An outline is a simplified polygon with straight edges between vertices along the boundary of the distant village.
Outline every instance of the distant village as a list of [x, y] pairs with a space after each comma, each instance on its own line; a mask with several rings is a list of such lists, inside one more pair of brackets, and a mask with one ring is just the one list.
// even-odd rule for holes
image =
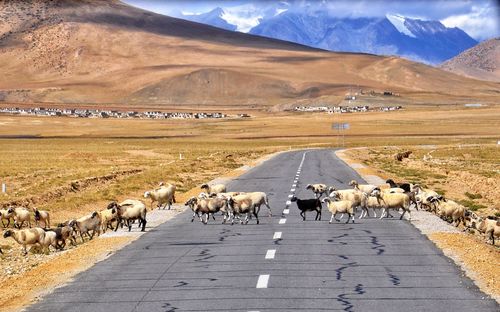
[[373, 112], [376, 111], [384, 111], [382, 112], [394, 111], [402, 109], [402, 106], [390, 106], [372, 107], [366, 105], [362, 106], [296, 106], [292, 111], [307, 112], [325, 112], [330, 114], [339, 113], [339, 114], [346, 113]]
[[[34, 108], [20, 108], [15, 107], [11, 108], [0, 108], [0, 114], [26, 115], [39, 116], [62, 116], [80, 118], [128, 118], [151, 119], [194, 119], [217, 118], [227, 118], [229, 115], [217, 112], [171, 112], [149, 111], [144, 112], [132, 111], [103, 110], [95, 109], [71, 109], [49, 108], [44, 108], [40, 107]], [[241, 114], [237, 117], [250, 117], [246, 114]]]

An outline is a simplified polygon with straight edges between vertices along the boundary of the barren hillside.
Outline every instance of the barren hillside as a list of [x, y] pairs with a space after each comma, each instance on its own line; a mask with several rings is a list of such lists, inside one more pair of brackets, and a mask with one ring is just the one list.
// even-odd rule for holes
[[455, 57], [447, 61], [440, 66], [443, 69], [458, 74], [476, 79], [500, 82], [500, 38], [494, 38], [479, 44], [472, 48], [467, 50]]
[[325, 52], [286, 42], [218, 29], [141, 10], [116, 1], [102, 0], [4, 1], [0, 2], [0, 101], [13, 102], [100, 103], [159, 104], [255, 105], [262, 106], [312, 101], [337, 101], [353, 84], [367, 90], [392, 90], [404, 96], [416, 97], [420, 94], [435, 94], [439, 99], [459, 98], [463, 95], [493, 101], [499, 96], [500, 84], [482, 82], [465, 78], [427, 66], [398, 58], [361, 54]]

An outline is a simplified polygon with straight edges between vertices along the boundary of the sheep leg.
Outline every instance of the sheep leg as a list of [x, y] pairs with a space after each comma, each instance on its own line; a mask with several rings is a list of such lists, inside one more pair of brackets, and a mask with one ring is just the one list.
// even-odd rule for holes
[[212, 213], [212, 218], [215, 222], [215, 219], [216, 221], [214, 213]]
[[302, 211], [300, 214], [300, 216], [302, 216], [304, 222], [306, 220], [305, 211]]
[[259, 221], [258, 214], [255, 210], [253, 213], [254, 217], [255, 215], [256, 220], [256, 224], [259, 224]]
[[381, 219], [385, 216], [386, 212], [386, 208], [383, 208], [382, 215], [381, 213], [380, 219]]
[[334, 219], [334, 215], [333, 212], [329, 221], [329, 224], [331, 224], [333, 219]]
[[141, 231], [144, 232], [145, 230], [146, 224], [147, 222], [145, 217], [143, 218], [141, 218], [142, 223], [142, 227]]
[[351, 218], [352, 217], [353, 221], [354, 223], [354, 216], [351, 216], [351, 214], [349, 213], [347, 213], [348, 217], [347, 222], [346, 220], [345, 224], [349, 223], [349, 221]]
[[193, 213], [191, 221], [192, 223], [194, 221], [196, 214], [196, 212], [193, 212]]

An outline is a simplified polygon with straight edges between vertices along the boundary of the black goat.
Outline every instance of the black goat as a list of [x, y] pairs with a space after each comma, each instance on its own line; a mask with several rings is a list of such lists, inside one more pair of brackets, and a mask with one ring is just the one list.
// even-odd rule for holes
[[408, 183], [397, 183], [392, 180], [393, 179], [389, 179], [385, 182], [389, 184], [391, 188], [399, 188], [403, 189], [406, 192], [411, 192], [411, 185]]
[[303, 219], [304, 222], [306, 219], [306, 214], [305, 216], [306, 211], [316, 211], [316, 215], [315, 220], [321, 220], [321, 214], [322, 206], [321, 202], [318, 198], [312, 199], [298, 199], [297, 197], [293, 196], [291, 199], [292, 202], [296, 202], [298, 209], [301, 210], [300, 216], [301, 215]]

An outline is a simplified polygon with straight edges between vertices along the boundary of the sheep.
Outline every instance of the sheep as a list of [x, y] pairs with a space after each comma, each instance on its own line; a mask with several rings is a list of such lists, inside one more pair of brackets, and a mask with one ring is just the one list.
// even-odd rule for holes
[[107, 229], [111, 226], [112, 229], [112, 222], [118, 220], [117, 209], [115, 208], [111, 208], [113, 209], [106, 209], [99, 212], [99, 213], [101, 220], [101, 228], [103, 232], [104, 233], [105, 233]]
[[432, 190], [424, 189], [419, 185], [415, 184], [413, 188], [413, 192], [415, 195], [415, 201], [417, 209], [420, 207], [420, 208], [424, 207], [426, 210], [435, 212], [436, 208], [436, 200], [442, 200], [443, 197], [436, 192]]
[[491, 239], [493, 245], [495, 245], [495, 237], [500, 239], [500, 220], [487, 218], [482, 218], [474, 215], [471, 220], [471, 225], [468, 227], [472, 227], [476, 229], [481, 233], [485, 234], [487, 238]]
[[[227, 199], [215, 197], [216, 198], [200, 198], [192, 197], [184, 204], [190, 207], [193, 211], [193, 216], [191, 222], [193, 222], [196, 215], [199, 217], [201, 222], [207, 225], [210, 214], [214, 215], [216, 213], [220, 211], [223, 213], [224, 217], [223, 223], [225, 223], [227, 218], [228, 213], [227, 204]], [[204, 222], [202, 217], [205, 213], [207, 216]]]
[[451, 200], [446, 200], [442, 201], [436, 198], [437, 208], [437, 213], [441, 218], [446, 219], [451, 218], [457, 228], [461, 221], [465, 226], [465, 207]]
[[59, 224], [58, 227], [44, 230], [47, 232], [54, 232], [56, 235], [56, 243], [55, 247], [58, 249], [62, 249], [66, 246], [66, 242], [69, 238], [71, 242], [74, 247], [76, 245], [76, 241], [74, 235], [74, 228], [68, 225]]
[[[253, 198], [250, 194], [245, 194], [243, 195], [239, 195], [228, 198], [227, 204], [229, 212], [233, 215], [232, 219], [231, 224], [234, 224], [234, 217], [242, 214], [246, 214], [245, 220], [245, 224], [247, 224], [249, 220], [249, 215], [252, 214], [256, 217], [256, 224], [259, 224], [258, 212], [259, 212]], [[240, 221], [241, 223], [244, 221]]]
[[[10, 224], [11, 218], [12, 218], [14, 214], [13, 211], [9, 212], [9, 209], [0, 209], [0, 219], [4, 228], [8, 227]], [[7, 220], [7, 225], [5, 225], [4, 220]]]
[[409, 183], [404, 182], [402, 183], [397, 183], [393, 181], [395, 180], [389, 179], [388, 180], [387, 178], [386, 183], [390, 185], [390, 188], [400, 188], [404, 190], [406, 192], [411, 192], [412, 190], [412, 185]]
[[[101, 222], [101, 218], [98, 212], [94, 211], [92, 214], [82, 217], [76, 220], [72, 220], [69, 225], [79, 232], [82, 242], [84, 242], [83, 234], [88, 235], [90, 240], [92, 239], [95, 234], [100, 235]], [[90, 235], [90, 230], [92, 232]]]
[[355, 189], [365, 193], [370, 194], [373, 190], [378, 189], [379, 189], [379, 187], [371, 184], [357, 184], [359, 183], [355, 180], [353, 180], [349, 182], [350, 187], [351, 186]]
[[299, 199], [295, 196], [291, 197], [291, 202], [296, 202], [298, 209], [301, 210], [300, 216], [301, 215], [303, 219], [304, 222], [306, 219], [306, 211], [316, 211], [316, 215], [315, 220], [321, 220], [321, 216], [322, 208], [321, 202], [319, 198], [311, 199]]
[[[356, 189], [338, 190], [337, 191], [334, 187], [330, 187], [329, 190], [329, 197], [340, 200], [349, 200], [355, 203], [355, 207], [359, 207], [363, 210], [359, 218], [361, 218], [365, 216], [370, 216], [368, 210], [360, 204], [364, 193]], [[342, 219], [343, 215], [341, 218]]]
[[40, 222], [43, 222], [43, 228], [50, 228], [50, 214], [46, 211], [36, 209], [38, 208], [33, 208], [35, 222], [37, 226], [40, 226]]
[[8, 213], [13, 213], [14, 222], [14, 226], [19, 228], [19, 229], [23, 226], [25, 222], [27, 223], [29, 228], [31, 228], [31, 216], [30, 212], [27, 208], [21, 207], [19, 207], [13, 208], [12, 207], [8, 209]]
[[316, 198], [320, 198], [327, 190], [327, 185], [323, 184], [308, 184], [306, 187], [307, 190], [310, 190], [315, 194]]
[[166, 205], [162, 208], [166, 208], [168, 205], [168, 210], [170, 210], [172, 204], [176, 202], [175, 197], [176, 186], [172, 184], [161, 184], [160, 188], [154, 190], [148, 191], [144, 193], [144, 198], [151, 198], [151, 207], [152, 209], [153, 202], [157, 202], [157, 205], [160, 210], [163, 204]]
[[58, 245], [57, 236], [56, 232], [52, 231], [47, 231], [46, 230], [44, 239], [42, 243], [42, 247], [45, 253], [47, 253], [51, 250], [48, 248], [51, 246], [53, 246], [56, 250]]
[[44, 246], [45, 232], [42, 228], [28, 228], [30, 229], [14, 230], [15, 229], [10, 230], [6, 230], [3, 235], [4, 238], [12, 237], [17, 243], [23, 246], [22, 250], [24, 255], [28, 254], [27, 253], [27, 245], [33, 246], [31, 245], [39, 244], [40, 246]]
[[383, 211], [380, 220], [385, 216], [389, 209], [394, 209], [396, 210], [403, 209], [403, 213], [400, 217], [401, 220], [407, 211], [409, 215], [409, 220], [411, 220], [411, 213], [409, 207], [410, 203], [410, 199], [408, 195], [400, 193], [386, 193], [375, 190], [372, 195], [379, 198], [382, 202], [383, 207]]
[[332, 214], [329, 222], [331, 224], [334, 217], [336, 221], [340, 221], [335, 218], [335, 217], [337, 213], [346, 213], [348, 214], [348, 218], [346, 222], [347, 224], [352, 217], [352, 221], [354, 224], [354, 213], [355, 203], [349, 200], [345, 200], [335, 201], [328, 197], [322, 200], [322, 202], [327, 204], [327, 208], [331, 213]]
[[[376, 209], [377, 210], [383, 209], [382, 200], [378, 197], [370, 195], [372, 194], [368, 194], [364, 193], [362, 197], [361, 206], [368, 211], [368, 208], [372, 209], [374, 213], [374, 217], [377, 217]], [[361, 213], [364, 213], [365, 209], [364, 211]]]
[[214, 194], [222, 193], [226, 192], [226, 186], [223, 184], [218, 184], [210, 186], [210, 185], [206, 183], [202, 185], [201, 186], [200, 188], [205, 191], [208, 194], [216, 193]]
[[131, 221], [139, 220], [139, 227], [142, 225], [141, 231], [145, 231], [145, 228], [147, 223], [146, 219], [147, 211], [146, 207], [144, 203], [138, 200], [132, 200], [128, 199], [119, 204], [115, 202], [110, 203], [107, 208], [110, 209], [116, 208], [117, 210], [118, 222], [116, 226], [115, 231], [117, 231], [118, 227], [122, 220], [127, 222], [127, 225], [130, 233], [131, 229]]

